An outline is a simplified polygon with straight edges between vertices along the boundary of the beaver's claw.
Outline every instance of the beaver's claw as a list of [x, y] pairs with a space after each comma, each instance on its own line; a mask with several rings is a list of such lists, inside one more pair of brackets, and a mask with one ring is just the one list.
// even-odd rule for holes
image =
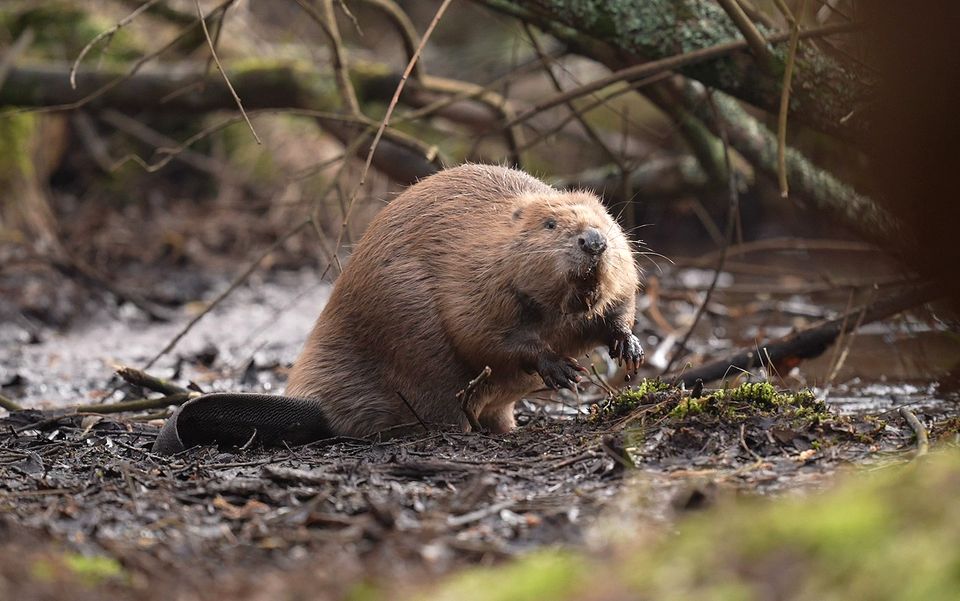
[[617, 361], [618, 365], [625, 365], [628, 373], [637, 373], [639, 367], [643, 362], [644, 352], [638, 338], [630, 332], [625, 332], [614, 337], [609, 347], [611, 357]]
[[576, 391], [576, 384], [582, 380], [579, 373], [588, 371], [573, 358], [545, 354], [538, 360], [537, 371], [546, 386], [553, 389], [566, 388], [572, 391]]

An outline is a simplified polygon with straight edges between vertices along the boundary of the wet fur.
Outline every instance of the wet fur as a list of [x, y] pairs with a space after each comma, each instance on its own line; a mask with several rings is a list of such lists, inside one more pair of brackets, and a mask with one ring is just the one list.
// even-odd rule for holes
[[[291, 371], [286, 394], [295, 397], [317, 399], [334, 432], [360, 437], [419, 419], [429, 423], [457, 424], [470, 428], [455, 395], [488, 364], [493, 374], [477, 391], [469, 408], [485, 428], [498, 433], [514, 428], [513, 405], [523, 395], [544, 385], [538, 372], [556, 365], [562, 356], [578, 356], [596, 346], [631, 337], [638, 277], [628, 242], [620, 228], [594, 195], [584, 192], [561, 192], [522, 172], [496, 166], [466, 165], [439, 172], [406, 190], [379, 213], [362, 238]], [[576, 246], [577, 231], [588, 226], [601, 230], [609, 246], [597, 263]], [[554, 230], [543, 226], [548, 218], [557, 221]], [[415, 418], [400, 394], [417, 413]]]

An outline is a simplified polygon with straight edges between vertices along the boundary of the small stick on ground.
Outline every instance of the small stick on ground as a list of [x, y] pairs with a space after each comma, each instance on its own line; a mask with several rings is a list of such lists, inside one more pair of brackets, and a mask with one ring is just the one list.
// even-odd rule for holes
[[898, 410], [899, 413], [915, 433], [917, 445], [916, 457], [921, 457], [927, 454], [929, 450], [929, 442], [927, 430], [912, 411], [906, 407], [900, 407]]
[[142, 387], [160, 393], [167, 395], [185, 394], [191, 392], [190, 390], [157, 377], [135, 368], [129, 366], [117, 365], [115, 368], [116, 374], [125, 381], [133, 385]]
[[398, 395], [425, 431], [429, 432], [429, 429], [425, 423], [411, 405], [401, 392], [396, 391]]
[[241, 451], [245, 451], [249, 449], [252, 445], [256, 439], [258, 431], [255, 427], [253, 432], [249, 439], [240, 448]]
[[591, 370], [597, 381], [599, 386], [608, 394], [612, 396], [616, 396], [617, 391], [608, 384], [599, 373], [597, 369], [595, 364], [591, 364]]
[[739, 440], [742, 447], [745, 450], [758, 462], [762, 462], [762, 458], [754, 451], [750, 448], [746, 441], [745, 436], [745, 425], [741, 423], [739, 435]]
[[312, 222], [309, 217], [300, 222], [276, 239], [269, 247], [247, 266], [245, 270], [232, 281], [229, 286], [207, 305], [201, 312], [196, 315], [168, 342], [166, 346], [147, 362], [143, 369], [150, 369], [158, 360], [175, 347], [178, 342], [206, 315], [222, 302], [252, 274], [264, 259], [281, 246], [290, 238]]
[[[760, 359], [755, 347], [764, 349], [767, 360], [778, 364], [785, 361], [796, 361], [818, 357], [830, 346], [843, 331], [848, 331], [854, 327], [854, 320], [847, 314], [836, 319], [824, 321], [803, 330], [779, 339], [765, 341], [727, 357], [695, 368], [663, 376], [663, 380], [675, 380], [691, 387], [697, 379], [702, 379], [705, 383], [724, 378], [731, 368], [745, 372], [759, 366]], [[938, 298], [943, 294], [939, 288], [929, 282], [910, 286], [890, 297], [877, 300], [853, 310], [856, 315], [863, 311], [863, 318], [856, 321], [862, 325], [878, 321]]]
[[80, 405], [71, 408], [70, 411], [78, 413], [108, 414], [164, 408], [173, 405], [180, 405], [201, 394], [190, 390], [182, 393], [173, 394], [153, 399], [138, 399], [110, 404]]
[[6, 410], [11, 412], [16, 411], [22, 411], [23, 407], [14, 401], [1, 394], [0, 395], [0, 408], [6, 409]]
[[466, 388], [457, 393], [456, 397], [461, 403], [461, 408], [469, 423], [474, 432], [478, 432], [482, 431], [482, 427], [478, 420], [478, 418], [469, 407], [469, 403], [478, 387], [491, 376], [492, 371], [489, 366], [485, 366], [481, 373], [475, 378], [469, 382]]

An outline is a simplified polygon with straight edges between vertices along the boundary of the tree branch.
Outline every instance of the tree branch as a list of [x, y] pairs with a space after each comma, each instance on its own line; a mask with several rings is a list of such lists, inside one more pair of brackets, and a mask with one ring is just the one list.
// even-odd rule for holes
[[[826, 171], [816, 166], [797, 150], [788, 147], [785, 152], [786, 173], [791, 182], [794, 193], [813, 207], [830, 215], [866, 239], [879, 243], [882, 248], [890, 248], [891, 244], [912, 245], [912, 241], [905, 238], [906, 234], [897, 220], [870, 198], [862, 195]], [[713, 115], [705, 101], [706, 91], [697, 82], [684, 81], [677, 83], [681, 92], [679, 96], [689, 109], [708, 125], [715, 134], [719, 129], [718, 118], [725, 122], [732, 146], [758, 170], [776, 180], [778, 172], [778, 139], [771, 131], [745, 111], [736, 100], [722, 94], [713, 94], [718, 116]]]
[[[779, 103], [782, 80], [779, 76], [786, 64], [786, 48], [771, 49], [776, 68], [772, 74], [757, 68], [738, 29], [715, 0], [624, 0], [616, 2], [585, 2], [574, 0], [475, 0], [495, 10], [518, 17], [556, 33], [558, 24], [575, 34], [565, 41], [574, 41], [590, 55], [613, 68], [695, 53], [711, 47], [738, 42], [737, 48], [711, 58], [677, 67], [682, 73], [707, 85], [775, 113]], [[799, 67], [790, 108], [798, 120], [823, 131], [848, 138], [865, 133], [870, 125], [859, 110], [851, 119], [843, 119], [869, 95], [869, 85], [847, 66], [807, 45], [799, 50], [796, 60]], [[759, 31], [770, 43], [784, 35], [758, 24]], [[606, 48], [595, 48], [602, 43]]]
[[[877, 301], [865, 307], [859, 307], [844, 315], [780, 339], [760, 343], [729, 357], [689, 370], [662, 377], [666, 381], [676, 381], [690, 387], [699, 379], [706, 383], [723, 378], [730, 372], [748, 371], [763, 365], [765, 360], [779, 365], [784, 362], [814, 358], [822, 354], [836, 339], [839, 335], [853, 330], [857, 324], [863, 325], [878, 321], [936, 299], [945, 293], [933, 285], [925, 284], [904, 290], [895, 295]], [[762, 348], [762, 356], [758, 350]]]

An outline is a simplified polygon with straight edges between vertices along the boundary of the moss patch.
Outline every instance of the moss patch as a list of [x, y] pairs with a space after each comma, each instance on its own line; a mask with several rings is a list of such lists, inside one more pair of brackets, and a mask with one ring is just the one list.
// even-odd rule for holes
[[593, 413], [596, 418], [621, 417], [639, 409], [651, 410], [661, 417], [667, 416], [680, 421], [690, 416], [705, 414], [727, 419], [741, 419], [760, 414], [776, 414], [787, 418], [824, 419], [831, 416], [826, 404], [810, 390], [780, 391], [768, 382], [745, 383], [735, 388], [718, 390], [707, 392], [696, 398], [689, 396], [689, 392], [671, 386], [657, 379], [644, 379], [636, 386], [628, 387], [604, 404], [598, 405]]
[[695, 398], [689, 392], [656, 380], [644, 380], [638, 385], [624, 390], [611, 399], [597, 405], [592, 412], [594, 421], [624, 428], [630, 452], [638, 462], [674, 457], [694, 457], [720, 453], [722, 447], [735, 446], [734, 454], [753, 462], [757, 456], [790, 455], [811, 450], [817, 451], [839, 443], [873, 444], [886, 424], [877, 418], [837, 415], [810, 390], [789, 391], [779, 390], [768, 382], [745, 383], [735, 388], [703, 391]]
[[126, 574], [122, 567], [116, 559], [103, 556], [88, 556], [75, 553], [72, 553], [53, 558], [48, 557], [36, 560], [32, 565], [31, 576], [36, 579], [43, 582], [51, 582], [59, 580], [77, 581], [81, 584], [88, 587], [95, 587], [109, 580], [117, 580], [126, 578]]
[[625, 388], [606, 403], [595, 406], [593, 413], [594, 419], [606, 419], [624, 416], [641, 406], [650, 404], [657, 401], [656, 393], [670, 390], [670, 385], [658, 379], [649, 379], [645, 378], [636, 385]]

